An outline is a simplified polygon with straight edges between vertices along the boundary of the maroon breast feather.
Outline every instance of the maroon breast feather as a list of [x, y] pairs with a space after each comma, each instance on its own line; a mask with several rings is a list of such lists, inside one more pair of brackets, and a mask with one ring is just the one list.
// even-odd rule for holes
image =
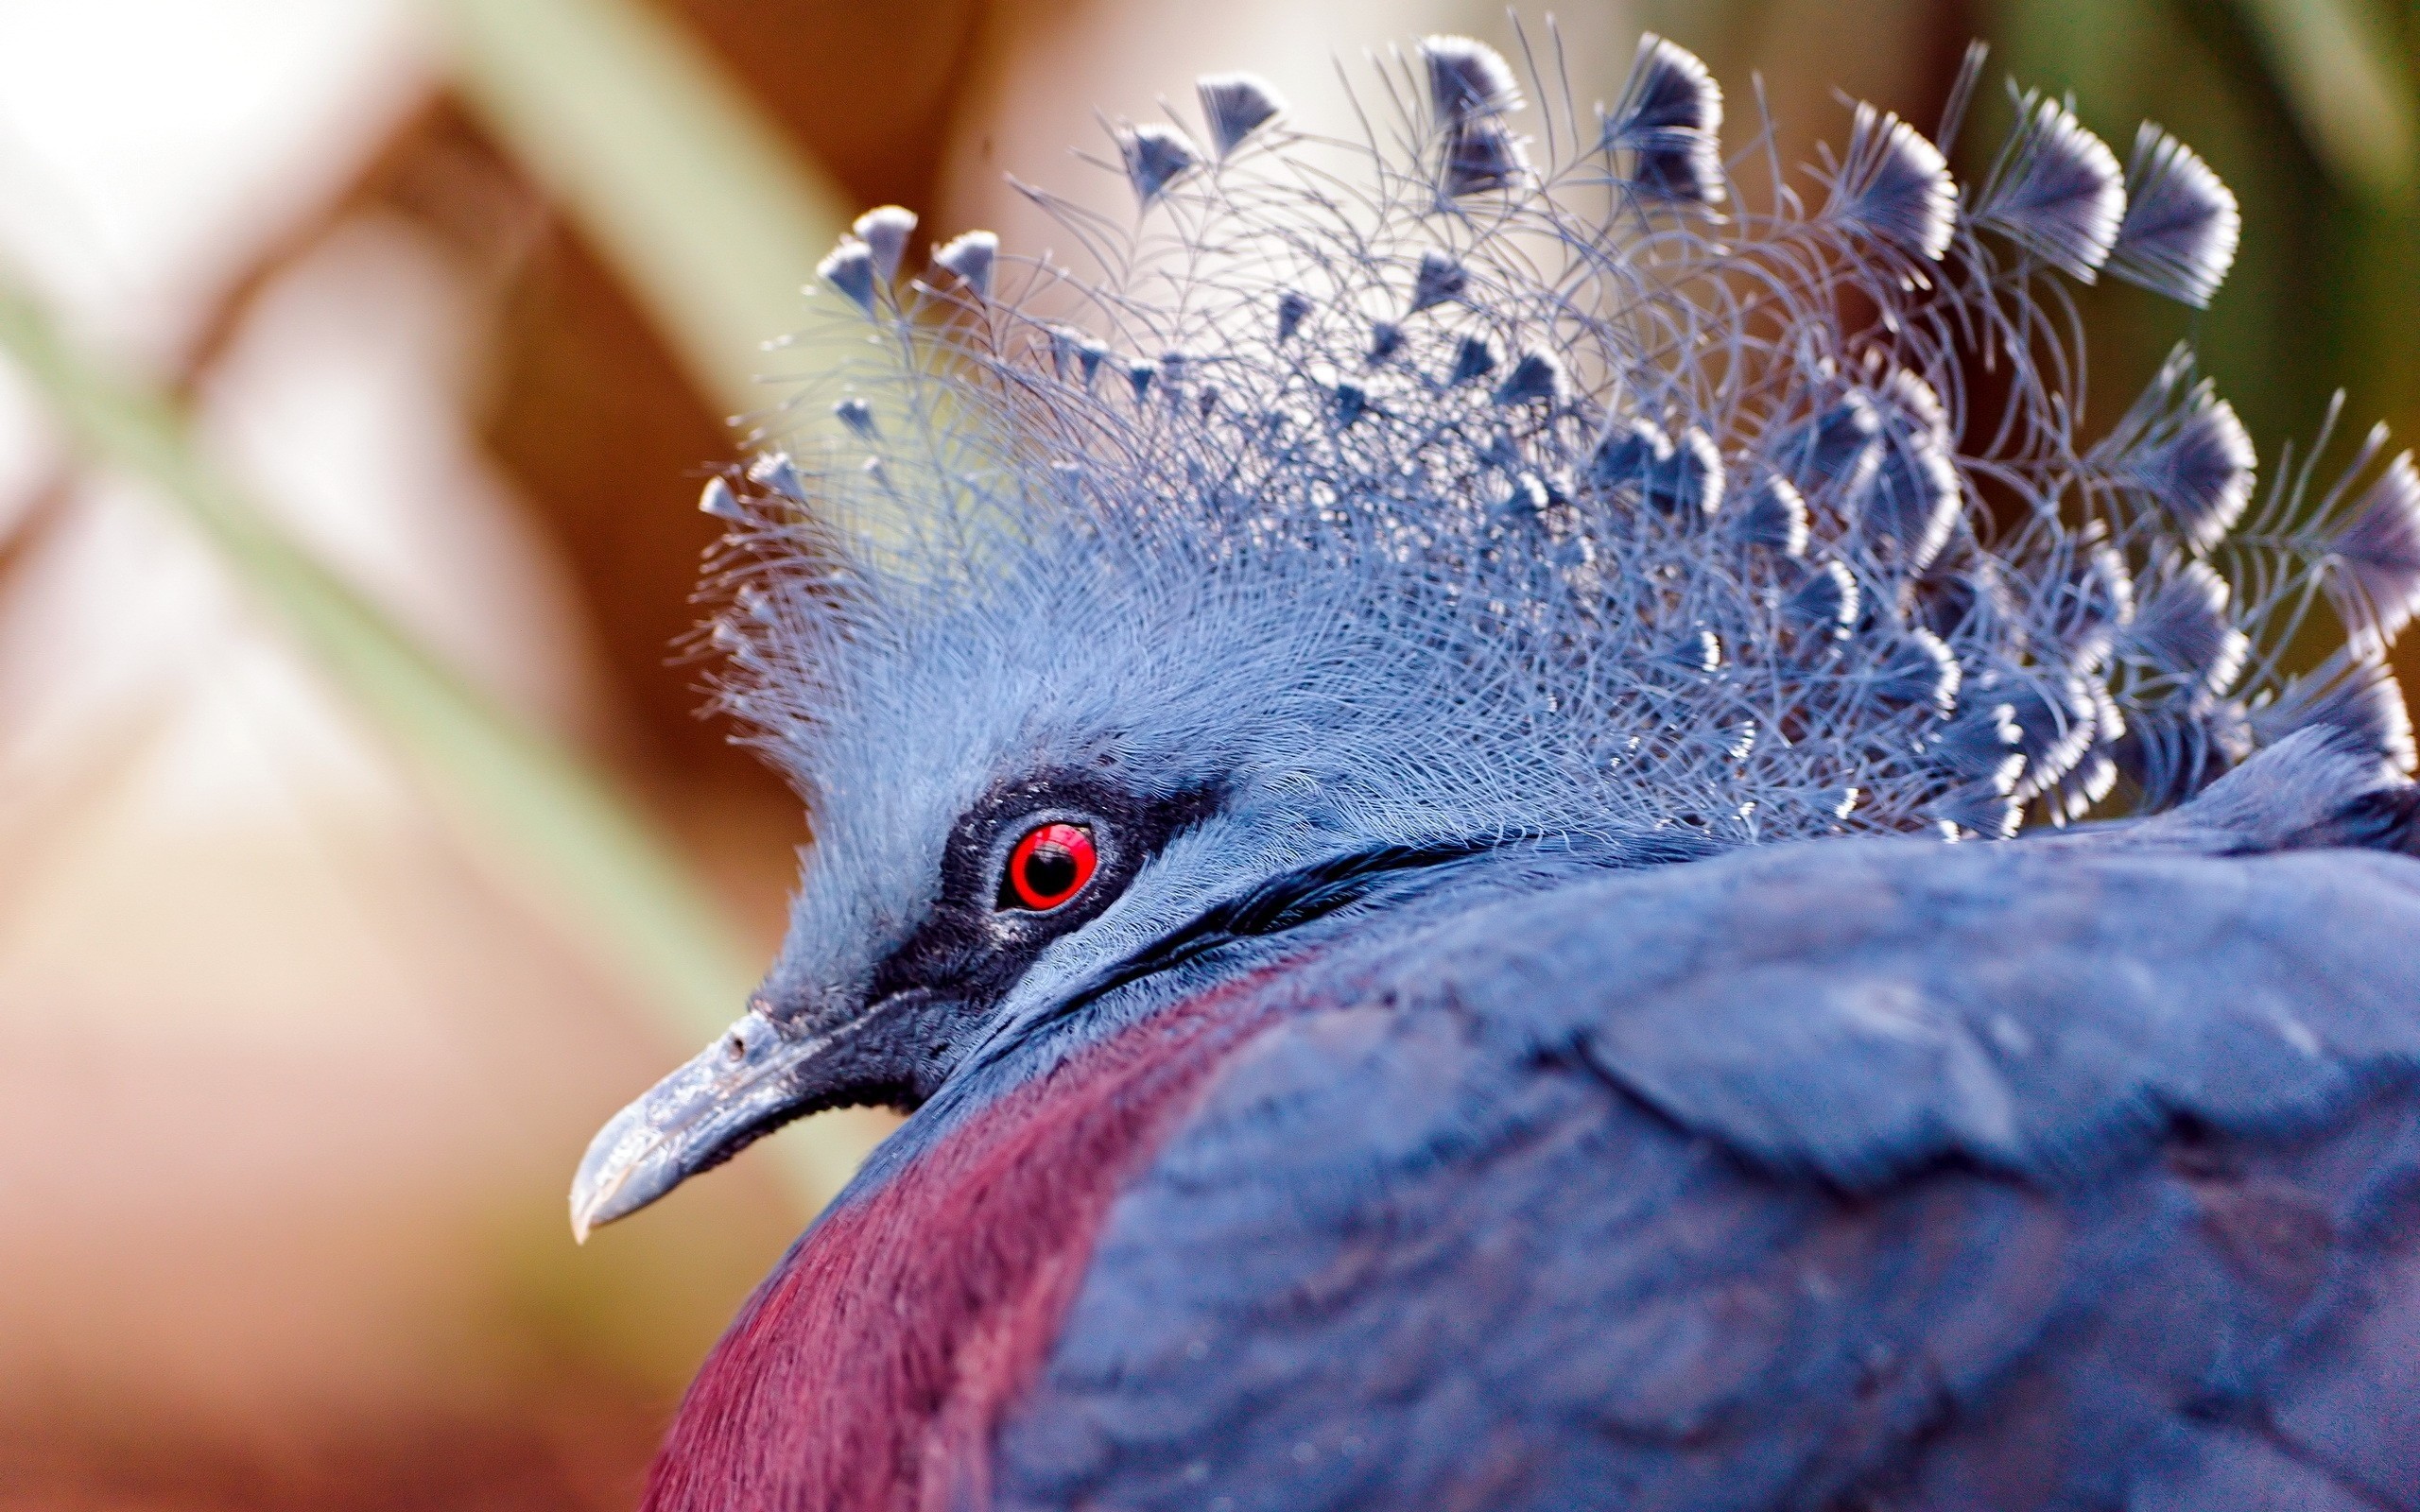
[[1157, 1013], [1092, 1045], [977, 1110], [885, 1184], [842, 1199], [759, 1288], [694, 1381], [648, 1477], [644, 1512], [691, 1512], [737, 1507], [821, 1512], [930, 1512], [989, 1504], [990, 1447], [996, 1423], [1037, 1376], [1087, 1266], [1096, 1236], [1115, 1195], [1182, 1120], [1213, 1071], [1270, 1021], [1264, 971]]

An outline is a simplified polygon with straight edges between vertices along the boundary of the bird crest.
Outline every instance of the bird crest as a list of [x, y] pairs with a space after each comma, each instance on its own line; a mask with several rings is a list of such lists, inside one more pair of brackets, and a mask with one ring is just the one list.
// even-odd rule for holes
[[[2299, 727], [2330, 724], [2385, 765], [2411, 768], [2412, 733], [2383, 653], [2420, 603], [2420, 475], [2375, 432], [2332, 486], [2284, 460], [2263, 492], [2246, 430], [2181, 348], [2112, 430], [2083, 434], [2083, 361], [2068, 288], [2108, 275], [2197, 306], [2218, 290], [2238, 237], [2235, 199], [2191, 149], [2147, 124], [2125, 163], [2056, 99], [2018, 94], [2015, 129], [1979, 183], [1957, 182], [1941, 146], [1896, 114], [1857, 105], [1842, 147], [1786, 173], [1763, 133], [1726, 147], [1722, 92], [1697, 58], [1651, 35], [1608, 107], [1467, 39], [1433, 37], [1380, 64], [1357, 140], [1311, 135], [1250, 75], [1203, 77], [1195, 120], [1118, 126], [1107, 168], [1132, 185], [1131, 220], [1030, 190], [1080, 249], [1075, 263], [1024, 256], [971, 232], [902, 276], [914, 217], [893, 207], [870, 213], [820, 267], [823, 313], [862, 335], [854, 359], [805, 386], [745, 473], [711, 483], [704, 506], [731, 527], [709, 570], [720, 697], [819, 806], [871, 796], [891, 752], [958, 723], [991, 751], [1050, 733], [1118, 744], [1165, 784], [1273, 783], [1359, 836], [1423, 842], [1456, 833], [1690, 829], [1728, 842], [1909, 829], [1976, 837], [2177, 801]], [[2342, 646], [2297, 674], [2285, 652], [2313, 614], [2333, 614]], [[828, 408], [829, 425], [778, 451], [788, 420]], [[1954, 134], [1981, 65], [1976, 54], [1938, 136]]]

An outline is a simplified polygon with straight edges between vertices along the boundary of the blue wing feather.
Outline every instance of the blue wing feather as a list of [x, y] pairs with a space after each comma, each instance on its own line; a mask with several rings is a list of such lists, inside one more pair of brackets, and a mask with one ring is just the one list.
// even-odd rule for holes
[[1829, 1507], [2420, 1505], [2420, 863], [2345, 848], [2244, 855], [2222, 791], [2156, 825], [1997, 848], [1832, 840], [1603, 877], [1481, 906], [1288, 983], [1305, 1007], [1252, 1045], [1113, 1213], [1053, 1358], [997, 1444], [1004, 1505]]

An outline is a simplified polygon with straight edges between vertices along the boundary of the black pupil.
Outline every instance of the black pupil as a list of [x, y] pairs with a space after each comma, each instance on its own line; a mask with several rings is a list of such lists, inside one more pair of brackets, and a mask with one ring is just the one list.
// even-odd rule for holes
[[1072, 889], [1077, 883], [1079, 872], [1078, 860], [1068, 850], [1057, 844], [1046, 842], [1036, 845], [1024, 861], [1024, 880], [1027, 887], [1033, 896], [1046, 899], [1055, 898]]

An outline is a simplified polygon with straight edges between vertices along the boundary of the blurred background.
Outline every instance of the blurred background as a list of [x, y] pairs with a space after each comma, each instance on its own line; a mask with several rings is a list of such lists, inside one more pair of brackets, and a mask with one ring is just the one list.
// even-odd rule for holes
[[[850, 215], [885, 200], [917, 208], [935, 240], [980, 224], [1027, 252], [1048, 242], [1004, 170], [1122, 207], [1121, 189], [1066, 156], [1219, 67], [1269, 75], [1313, 129], [1350, 129], [1335, 63], [1435, 29], [1513, 43], [1493, 0], [0, 0], [0, 1508], [625, 1507], [684, 1379], [745, 1292], [886, 1125], [876, 1114], [827, 1114], [575, 1250], [562, 1192], [596, 1124], [733, 1017], [777, 934], [804, 819], [792, 797], [696, 713], [696, 671], [672, 658], [708, 525], [693, 508], [699, 482], [816, 352], [758, 345], [801, 324], [798, 286]], [[1996, 145], [2004, 74], [2063, 92], [2122, 154], [2147, 115], [2198, 146], [2243, 199], [2245, 249], [2213, 310], [2198, 318], [2119, 285], [2088, 292], [2098, 420], [2122, 406], [2178, 336], [2192, 335], [2270, 460], [2345, 387], [2350, 418], [2420, 435], [2420, 7], [2394, 0], [1580, 0], [1556, 8], [1578, 93], [1614, 93], [1642, 27], [1668, 33], [1715, 65], [1744, 141], [1758, 74], [1788, 153], [1841, 132], [1846, 91], [1930, 124], [1970, 37], [1996, 46], [1968, 169]]]

